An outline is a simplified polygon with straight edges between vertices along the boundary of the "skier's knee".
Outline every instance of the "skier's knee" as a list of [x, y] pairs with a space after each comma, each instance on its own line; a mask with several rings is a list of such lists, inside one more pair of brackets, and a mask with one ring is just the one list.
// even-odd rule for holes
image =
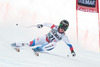
[[30, 42], [29, 46], [35, 46], [35, 38], [34, 40]]

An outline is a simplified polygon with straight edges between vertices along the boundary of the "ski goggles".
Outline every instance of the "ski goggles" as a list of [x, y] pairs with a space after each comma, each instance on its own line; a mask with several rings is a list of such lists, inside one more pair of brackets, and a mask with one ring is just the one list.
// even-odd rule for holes
[[69, 25], [66, 25], [60, 24], [59, 28], [64, 29], [65, 32], [67, 30]]

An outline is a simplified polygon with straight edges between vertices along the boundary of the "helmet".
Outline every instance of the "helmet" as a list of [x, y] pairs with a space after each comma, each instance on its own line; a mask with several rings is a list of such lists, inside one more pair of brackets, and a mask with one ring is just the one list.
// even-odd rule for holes
[[59, 28], [64, 29], [65, 32], [68, 28], [69, 24], [69, 22], [67, 20], [62, 20], [59, 25]]

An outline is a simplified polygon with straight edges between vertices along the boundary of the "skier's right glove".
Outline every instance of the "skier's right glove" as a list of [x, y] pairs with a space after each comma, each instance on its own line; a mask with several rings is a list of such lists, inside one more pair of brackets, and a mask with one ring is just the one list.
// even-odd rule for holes
[[77, 54], [73, 51], [75, 50], [72, 50], [71, 53], [74, 58], [76, 55]]
[[38, 24], [37, 27], [38, 28], [42, 28], [44, 26], [42, 24]]

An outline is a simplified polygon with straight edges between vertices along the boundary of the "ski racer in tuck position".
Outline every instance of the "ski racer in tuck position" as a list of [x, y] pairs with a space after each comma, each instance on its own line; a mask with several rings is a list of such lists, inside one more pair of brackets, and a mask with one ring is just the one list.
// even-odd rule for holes
[[52, 28], [51, 29], [51, 31], [47, 34], [41, 37], [37, 38], [33, 40], [28, 43], [16, 43], [12, 44], [13, 46], [18, 47], [24, 46], [27, 45], [31, 46], [42, 45], [40, 46], [35, 47], [37, 48], [32, 48], [32, 50], [36, 51], [34, 52], [43, 51], [49, 51], [55, 48], [57, 42], [61, 40], [63, 40], [67, 45], [68, 46], [69, 46], [72, 56], [76, 56], [76, 54], [73, 48], [73, 47], [69, 41], [67, 36], [65, 35], [65, 31], [68, 29], [69, 23], [67, 20], [62, 20], [59, 25], [60, 26], [57, 26], [53, 24], [46, 23], [42, 24], [38, 24], [37, 27], [37, 28], [41, 28], [45, 26]]

